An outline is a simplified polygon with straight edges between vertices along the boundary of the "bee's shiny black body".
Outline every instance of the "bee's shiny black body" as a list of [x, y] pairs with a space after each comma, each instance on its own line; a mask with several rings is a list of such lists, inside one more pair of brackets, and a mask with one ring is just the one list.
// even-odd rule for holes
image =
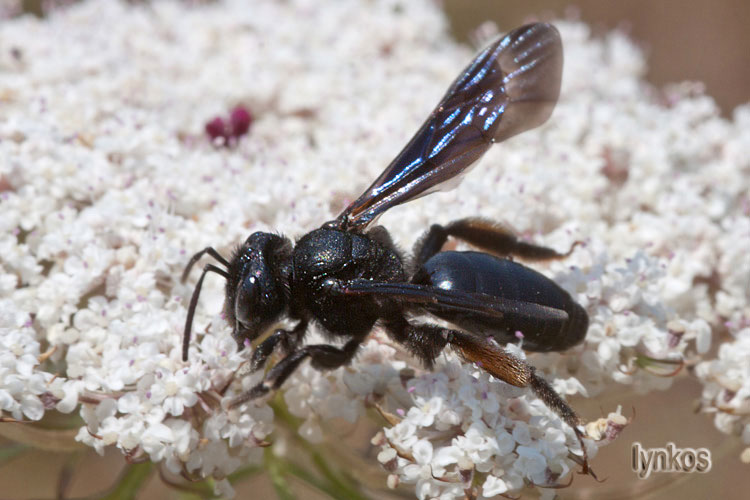
[[437, 307], [425, 306], [429, 312], [471, 331], [489, 333], [500, 343], [518, 342], [517, 332], [523, 333], [523, 348], [528, 351], [543, 352], [564, 350], [582, 341], [588, 327], [588, 318], [584, 309], [572, 299], [568, 293], [543, 275], [514, 261], [481, 252], [468, 251], [464, 252], [443, 251], [430, 258], [417, 272], [411, 282], [443, 289], [482, 294], [523, 302], [530, 302], [567, 312], [570, 318], [558, 320], [551, 318], [539, 319], [507, 315], [502, 322], [480, 315], [441, 309]]
[[[562, 66], [562, 49], [558, 31], [549, 24], [531, 24], [517, 29], [488, 45], [458, 77], [431, 115], [399, 155], [358, 199], [335, 219], [301, 237], [294, 245], [283, 236], [259, 232], [252, 234], [228, 261], [210, 246], [193, 256], [183, 275], [206, 253], [225, 267], [207, 263], [192, 295], [184, 334], [183, 357], [187, 361], [192, 321], [205, 273], [214, 272], [227, 279], [225, 315], [241, 348], [259, 339], [282, 317], [297, 322], [291, 330], [277, 329], [256, 345], [250, 362], [253, 370], [261, 369], [275, 351], [284, 356], [266, 372], [264, 380], [233, 402], [234, 406], [279, 388], [305, 358], [318, 368], [336, 368], [349, 362], [377, 322], [391, 339], [403, 345], [429, 368], [448, 344], [467, 360], [479, 363], [485, 371], [511, 384], [530, 388], [582, 437], [577, 415], [528, 363], [504, 350], [503, 345], [523, 337], [523, 348], [533, 351], [562, 351], [582, 341], [589, 323], [585, 310], [565, 291], [545, 276], [505, 257], [516, 256], [525, 260], [540, 261], [566, 257], [550, 249], [521, 241], [509, 230], [481, 219], [462, 219], [443, 226], [434, 224], [418, 242], [410, 259], [397, 250], [385, 228], [371, 225], [384, 211], [439, 188], [460, 177], [493, 144], [541, 124], [549, 118], [559, 94]], [[318, 322], [333, 344], [304, 345], [302, 341], [310, 322]], [[441, 250], [451, 236], [483, 251], [465, 252]], [[432, 314], [450, 322], [454, 327], [445, 327], [418, 317]]]
[[[358, 234], [330, 228], [320, 228], [304, 236], [297, 242], [294, 252], [293, 276], [291, 287], [293, 297], [298, 297], [308, 313], [333, 335], [363, 337], [369, 333], [379, 316], [378, 308], [372, 306], [373, 298], [333, 294], [329, 290], [332, 280], [345, 281], [356, 279], [384, 282], [403, 282], [406, 278], [401, 257], [396, 251], [389, 238], [382, 242], [368, 234]], [[381, 235], [388, 237], [384, 230]]]

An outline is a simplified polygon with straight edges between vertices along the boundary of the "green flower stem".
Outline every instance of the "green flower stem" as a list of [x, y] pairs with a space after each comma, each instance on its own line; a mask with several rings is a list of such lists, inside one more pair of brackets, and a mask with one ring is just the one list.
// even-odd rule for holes
[[120, 478], [117, 484], [111, 492], [99, 498], [103, 500], [128, 500], [136, 498], [140, 489], [145, 483], [150, 476], [155, 466], [151, 461], [138, 464], [130, 465], [126, 468], [124, 473]]
[[288, 464], [282, 459], [274, 455], [271, 447], [265, 449], [264, 454], [264, 461], [266, 468], [279, 500], [295, 500], [296, 498], [285, 477], [288, 472]]
[[298, 479], [314, 487], [320, 491], [336, 499], [347, 500], [347, 497], [342, 497], [338, 495], [338, 492], [332, 491], [329, 486], [307, 470], [302, 467], [290, 462], [287, 462], [287, 466], [290, 474], [291, 474]]
[[[279, 394], [270, 404], [278, 418], [292, 431], [293, 438], [309, 455], [317, 470], [327, 482], [327, 484], [318, 482], [318, 484], [310, 483], [315, 487], [325, 492], [334, 498], [350, 500], [369, 500], [359, 491], [357, 483], [347, 474], [334, 471], [328, 464], [315, 445], [300, 437], [298, 430], [303, 421], [290, 413]], [[299, 467], [295, 471], [303, 471]], [[303, 477], [297, 476], [306, 481]]]

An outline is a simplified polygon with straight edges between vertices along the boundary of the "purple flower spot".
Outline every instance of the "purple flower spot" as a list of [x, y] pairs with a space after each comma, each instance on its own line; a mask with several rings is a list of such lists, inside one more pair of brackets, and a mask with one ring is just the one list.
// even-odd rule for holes
[[396, 411], [396, 412], [398, 415], [403, 417], [405, 415], [405, 411], [401, 408], [398, 408]]
[[524, 337], [523, 333], [520, 331], [515, 331], [515, 337], [520, 340], [521, 339], [525, 338]]
[[488, 396], [487, 392], [485, 391], [483, 391], [481, 395], [481, 398], [484, 400], [486, 400]]
[[678, 346], [683, 334], [682, 332], [677, 332], [669, 331], [668, 336], [668, 345], [670, 348], [674, 348]]
[[54, 409], [57, 404], [60, 400], [59, 398], [55, 397], [51, 392], [45, 392], [39, 396], [39, 398], [43, 405], [45, 409], [49, 410]]
[[152, 395], [151, 391], [147, 391], [146, 394], [146, 398], [149, 399], [150, 399]]
[[159, 379], [163, 378], [163, 375], [161, 371], [157, 371], [156, 373], [156, 377]]
[[236, 138], [241, 136], [247, 133], [252, 122], [252, 117], [248, 110], [242, 106], [239, 106], [231, 111], [230, 118], [230, 124], [232, 135]]
[[135, 364], [135, 360], [133, 359], [131, 359], [129, 363], [129, 366], [133, 366]]
[[408, 393], [413, 393], [416, 389], [416, 387], [414, 386], [410, 386], [407, 390]]
[[208, 135], [212, 141], [220, 137], [226, 137], [226, 124], [223, 118], [217, 117], [205, 124], [205, 130]]
[[205, 126], [205, 130], [212, 142], [219, 138], [223, 139], [223, 145], [228, 145], [235, 144], [237, 140], [248, 132], [253, 120], [252, 116], [248, 109], [240, 105], [231, 110], [228, 119], [218, 116], [210, 120]]
[[226, 357], [227, 355], [227, 351], [223, 350], [222, 352], [221, 350], [221, 355], [222, 357]]
[[245, 347], [249, 347], [251, 344], [251, 342], [248, 338], [244, 339], [243, 344]]

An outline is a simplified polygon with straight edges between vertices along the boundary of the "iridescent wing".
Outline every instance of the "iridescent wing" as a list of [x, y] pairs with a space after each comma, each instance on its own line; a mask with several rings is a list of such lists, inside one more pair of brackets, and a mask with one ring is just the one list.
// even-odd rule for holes
[[453, 187], [447, 181], [458, 180], [493, 144], [540, 125], [550, 117], [559, 95], [563, 57], [561, 41], [557, 29], [549, 24], [538, 23], [520, 27], [495, 40], [477, 55], [470, 65], [461, 72], [436, 108], [408, 144], [366, 191], [343, 212], [333, 224], [344, 230], [362, 231], [381, 214], [390, 208], [427, 194], [440, 188]]

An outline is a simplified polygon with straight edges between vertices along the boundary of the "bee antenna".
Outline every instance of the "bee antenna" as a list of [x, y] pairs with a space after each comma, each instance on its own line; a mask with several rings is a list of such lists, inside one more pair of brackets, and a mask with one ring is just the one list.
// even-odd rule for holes
[[[193, 319], [195, 311], [205, 275], [209, 272], [213, 272], [220, 275], [226, 279], [229, 279], [229, 272], [212, 264], [207, 264], [203, 269], [203, 271], [195, 287], [189, 305], [183, 338], [182, 361], [187, 361]], [[181, 277], [181, 282], [185, 282], [188, 275], [193, 266], [203, 255], [207, 253], [226, 267], [229, 268], [229, 262], [223, 257], [212, 247], [208, 247], [195, 254], [188, 263]]]

